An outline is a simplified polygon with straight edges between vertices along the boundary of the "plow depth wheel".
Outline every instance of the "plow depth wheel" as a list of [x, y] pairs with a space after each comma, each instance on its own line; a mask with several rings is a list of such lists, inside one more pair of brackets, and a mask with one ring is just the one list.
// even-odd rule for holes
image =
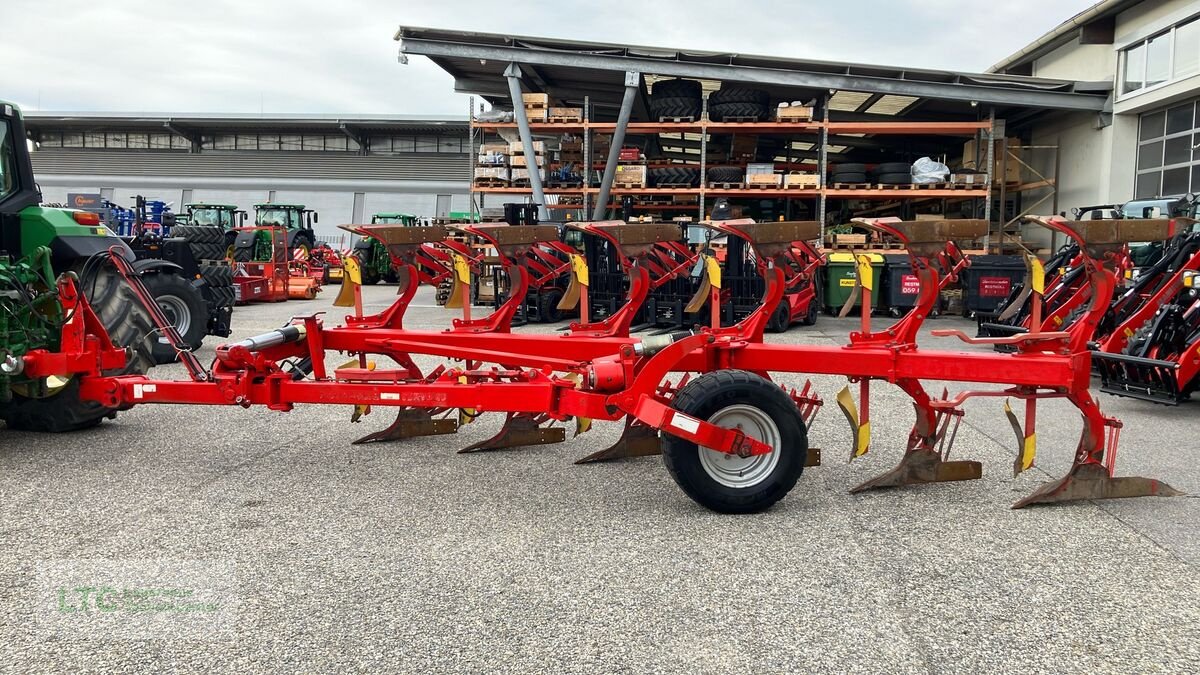
[[688, 415], [706, 420], [720, 427], [740, 429], [745, 435], [777, 448], [770, 454], [744, 457], [711, 450], [669, 434], [663, 434], [664, 463], [672, 477], [688, 496], [705, 507], [723, 513], [751, 513], [765, 510], [784, 497], [794, 486], [803, 471], [808, 451], [807, 433], [795, 403], [778, 385], [755, 374], [737, 370], [726, 370], [703, 375], [688, 384], [675, 395], [671, 407]]

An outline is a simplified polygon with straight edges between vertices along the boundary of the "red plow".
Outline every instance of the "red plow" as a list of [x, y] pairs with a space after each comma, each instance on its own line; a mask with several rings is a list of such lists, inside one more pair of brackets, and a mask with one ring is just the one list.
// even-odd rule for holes
[[[456, 228], [492, 243], [509, 280], [509, 299], [487, 317], [455, 319], [444, 331], [404, 328], [404, 316], [419, 283], [438, 283], [446, 273], [461, 284], [466, 261], [429, 258], [451, 234], [446, 227], [354, 226], [384, 244], [399, 272], [399, 297], [380, 314], [362, 316], [360, 302], [342, 326], [329, 327], [319, 313], [297, 317], [286, 327], [220, 347], [209, 370], [190, 360], [190, 381], [101, 374], [118, 355], [94, 323], [70, 322], [63, 330], [74, 356], [54, 362], [53, 373], [68, 365], [79, 375], [82, 395], [115, 409], [150, 403], [256, 406], [285, 411], [304, 403], [354, 406], [356, 419], [369, 408], [397, 408], [397, 419], [386, 429], [359, 440], [376, 442], [450, 432], [482, 414], [504, 414], [506, 422], [498, 435], [465, 450], [476, 451], [565, 441], [564, 423], [574, 421], [577, 435], [597, 420], [624, 423], [625, 432], [617, 445], [584, 458], [588, 461], [662, 453], [673, 480], [696, 502], [720, 512], [755, 512], [767, 508], [788, 494], [806, 467], [820, 464], [820, 453], [808, 445], [807, 430], [822, 403], [809, 386], [790, 392], [771, 379], [773, 373], [837, 375], [857, 386], [857, 402], [848, 388], [837, 396], [852, 431], [852, 458], [871, 450], [871, 389], [892, 383], [911, 398], [917, 415], [898, 466], [855, 490], [980, 478], [979, 462], [948, 459], [965, 399], [996, 396], [1025, 403], [1024, 426], [1010, 413], [1018, 438], [1017, 473], [1035, 464], [1037, 401], [1063, 397], [1079, 409], [1084, 428], [1069, 473], [1013, 505], [1103, 498], [1177, 494], [1171, 487], [1152, 479], [1115, 477], [1120, 422], [1102, 414], [1089, 389], [1092, 356], [1088, 344], [1112, 297], [1119, 261], [1130, 238], [1147, 239], [1144, 228], [1132, 233], [1103, 221], [1070, 222], [1053, 219], [1037, 221], [1078, 243], [1090, 293], [1083, 316], [1063, 331], [1033, 330], [1001, 338], [973, 338], [954, 330], [932, 332], [974, 344], [1007, 344], [1013, 352], [929, 350], [917, 345], [920, 328], [935, 306], [943, 279], [968, 264], [955, 242], [975, 239], [986, 233], [985, 221], [871, 222], [869, 226], [904, 243], [921, 288], [915, 307], [889, 327], [875, 330], [867, 313], [844, 346], [766, 344], [762, 334], [787, 289], [786, 262], [796, 243], [817, 238], [817, 222], [712, 222], [705, 226], [750, 243], [766, 288], [760, 305], [733, 326], [704, 327], [644, 338], [630, 337], [629, 326], [649, 291], [645, 258], [657, 243], [678, 237], [674, 226], [601, 222], [570, 224], [588, 236], [602, 237], [617, 252], [629, 282], [626, 302], [601, 321], [589, 322], [587, 269], [573, 261], [573, 282], [561, 304], [580, 303], [583, 318], [558, 335], [511, 333], [510, 326], [532, 276], [524, 265], [531, 247], [559, 238], [556, 226], [461, 225]], [[929, 380], [961, 382], [969, 388], [932, 397], [922, 382]], [[872, 276], [867, 269], [857, 282], [869, 308]], [[355, 358], [334, 369], [325, 364], [330, 351]], [[62, 355], [28, 354], [26, 368], [50, 367], [38, 362]], [[424, 371], [413, 357], [435, 357], [443, 363]], [[1170, 221], [1154, 221], [1161, 239], [1170, 235]]]

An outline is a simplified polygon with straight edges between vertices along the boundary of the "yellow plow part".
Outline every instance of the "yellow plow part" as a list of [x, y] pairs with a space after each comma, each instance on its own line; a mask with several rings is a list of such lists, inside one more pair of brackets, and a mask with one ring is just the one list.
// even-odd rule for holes
[[1005, 414], [1017, 437], [1018, 447], [1018, 453], [1013, 465], [1013, 473], [1014, 477], [1033, 467], [1036, 456], [1037, 446], [1036, 433], [1026, 435], [1007, 399], [1004, 405]]
[[343, 264], [343, 274], [342, 283], [338, 295], [333, 304], [338, 307], [355, 307], [355, 291], [360, 287], [362, 282], [361, 271], [357, 258], [353, 256], [347, 256]]
[[851, 427], [853, 443], [850, 460], [863, 455], [869, 450], [871, 434], [869, 421], [860, 423], [857, 406], [848, 386], [840, 390], [836, 396], [837, 404], [845, 416]]
[[460, 255], [454, 253], [453, 258], [452, 290], [444, 306], [448, 309], [462, 308], [466, 299], [470, 280], [470, 271], [466, 260]]
[[577, 306], [581, 296], [582, 288], [589, 286], [588, 270], [585, 259], [581, 255], [575, 254], [571, 256], [571, 272], [569, 286], [557, 305], [557, 309], [563, 311], [573, 310]]

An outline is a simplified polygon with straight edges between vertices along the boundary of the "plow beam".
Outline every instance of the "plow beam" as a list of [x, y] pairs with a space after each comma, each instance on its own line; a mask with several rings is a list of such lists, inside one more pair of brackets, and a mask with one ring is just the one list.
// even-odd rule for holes
[[562, 427], [550, 427], [541, 425], [549, 420], [545, 416], [525, 413], [508, 413], [500, 431], [489, 439], [468, 446], [459, 451], [460, 454], [516, 447], [521, 447], [559, 443], [566, 440], [566, 430]]
[[425, 410], [410, 408], [403, 408], [398, 411], [396, 419], [387, 428], [372, 433], [353, 441], [354, 445], [376, 442], [386, 442], [400, 440], [408, 438], [456, 433], [458, 429], [458, 421], [450, 418], [442, 419], [434, 419], [431, 413]]

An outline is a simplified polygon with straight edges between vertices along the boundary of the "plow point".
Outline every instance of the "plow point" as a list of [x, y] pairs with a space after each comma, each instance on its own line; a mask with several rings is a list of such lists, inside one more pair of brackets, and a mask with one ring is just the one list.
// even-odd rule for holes
[[1083, 464], [1076, 466], [1063, 478], [1043, 484], [1029, 496], [1013, 504], [1012, 509], [1018, 509], [1033, 504], [1053, 503], [1085, 500], [1127, 498], [1149, 496], [1172, 497], [1186, 494], [1158, 480], [1141, 477], [1110, 477], [1103, 466], [1096, 464]]
[[458, 427], [457, 421], [452, 419], [433, 419], [429, 413], [421, 410], [413, 409], [401, 409], [398, 413], [395, 421], [385, 429], [367, 435], [354, 441], [354, 445], [376, 442], [383, 442], [415, 437], [448, 434], [456, 432]]
[[626, 421], [622, 435], [612, 446], [583, 457], [574, 463], [581, 464], [620, 459], [658, 455], [662, 453], [658, 431], [652, 427], [639, 423], [632, 422], [631, 416]]
[[499, 449], [557, 443], [565, 441], [566, 435], [564, 427], [543, 427], [538, 420], [530, 416], [510, 413], [500, 431], [493, 437], [481, 442], [473, 444], [459, 451], [460, 454]]
[[850, 490], [851, 494], [871, 489], [885, 487], [895, 487], [928, 483], [973, 480], [981, 478], [982, 470], [980, 462], [967, 460], [945, 461], [936, 450], [915, 449], [907, 453], [896, 468], [867, 481]]

